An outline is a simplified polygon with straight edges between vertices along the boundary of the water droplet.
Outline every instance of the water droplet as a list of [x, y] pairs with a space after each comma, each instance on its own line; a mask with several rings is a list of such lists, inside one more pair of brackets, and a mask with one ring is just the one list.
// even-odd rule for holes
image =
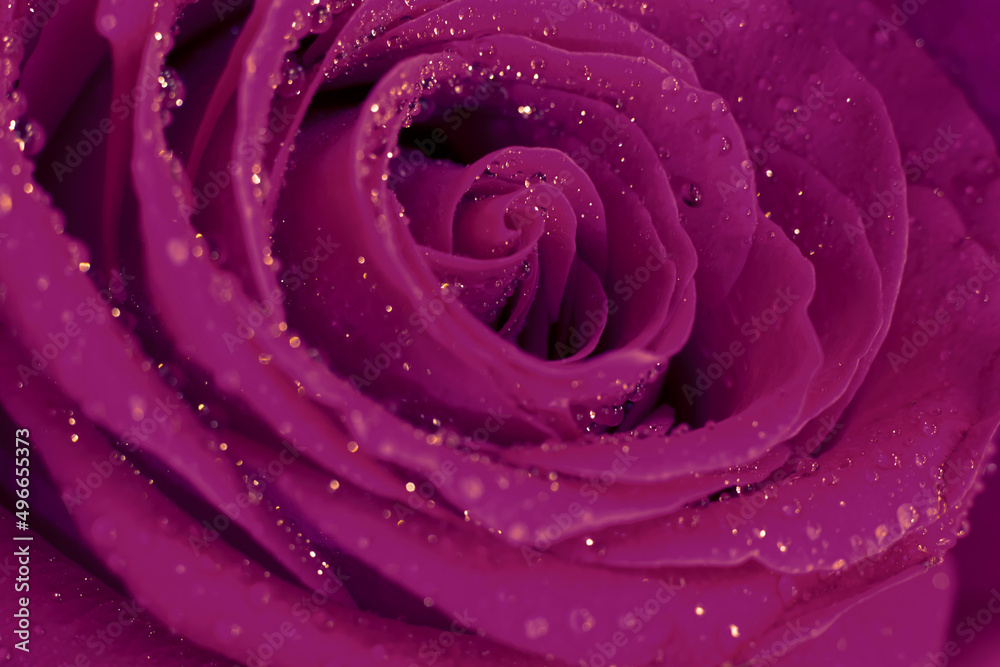
[[782, 513], [787, 517], [792, 518], [796, 516], [801, 510], [801, 503], [798, 499], [794, 499], [792, 504], [787, 504], [782, 507]]
[[[496, 49], [495, 45], [491, 42], [483, 42], [480, 46], [478, 51], [478, 55], [482, 58], [487, 59], [492, 58], [496, 53]], [[554, 33], [554, 27], [553, 30]]]
[[877, 460], [878, 466], [884, 469], [891, 469], [899, 467], [900, 463], [897, 454], [883, 451], [879, 453]]
[[577, 633], [586, 633], [593, 629], [596, 622], [595, 617], [585, 608], [575, 608], [570, 613], [570, 625]]
[[332, 10], [329, 2], [320, 2], [312, 6], [308, 13], [312, 32], [317, 34], [326, 32], [331, 27], [332, 21]]
[[282, 97], [289, 98], [301, 94], [306, 80], [305, 72], [303, 67], [294, 57], [290, 56], [283, 62], [280, 81], [276, 89], [276, 93]]
[[903, 530], [908, 530], [912, 525], [918, 521], [919, 517], [919, 512], [912, 504], [906, 503], [907, 504], [900, 505], [897, 510], [897, 517]]
[[820, 465], [819, 461], [810, 457], [811, 458], [806, 458], [799, 461], [796, 466], [796, 472], [800, 474], [809, 474], [815, 472], [819, 469]]
[[732, 148], [732, 141], [728, 136], [718, 135], [713, 141], [717, 147], [717, 151], [720, 156], [728, 154]]
[[668, 75], [662, 80], [661, 84], [661, 88], [666, 91], [676, 91], [680, 89], [680, 84], [677, 78], [672, 75]]
[[598, 424], [610, 427], [615, 427], [621, 424], [624, 419], [624, 407], [620, 406], [605, 406], [591, 413], [594, 417], [594, 421]]
[[712, 101], [711, 107], [712, 111], [716, 114], [721, 116], [727, 114], [729, 110], [728, 105], [725, 100], [721, 98], [718, 98]]
[[478, 476], [470, 476], [463, 479], [461, 483], [462, 490], [466, 496], [473, 500], [480, 498], [483, 494], [484, 490], [484, 485]]
[[875, 26], [872, 30], [872, 36], [873, 42], [876, 47], [889, 49], [895, 44], [895, 36], [893, 33], [898, 29], [882, 21], [891, 28], [891, 30], [883, 26]]
[[163, 95], [161, 106], [168, 110], [179, 108], [183, 105], [186, 92], [185, 87], [176, 70], [170, 67], [166, 67], [161, 71], [158, 81], [162, 89]]
[[100, 517], [94, 521], [91, 527], [91, 534], [97, 543], [104, 545], [111, 545], [116, 542], [118, 536], [116, 527], [114, 523], [110, 518], [104, 517]]
[[781, 575], [777, 582], [778, 592], [782, 601], [786, 606], [790, 606], [795, 603], [799, 595], [799, 589], [792, 577], [785, 575]]
[[46, 139], [44, 129], [41, 124], [33, 120], [22, 118], [15, 123], [14, 128], [14, 135], [20, 149], [26, 156], [31, 157], [38, 154], [43, 149]]
[[530, 639], [538, 639], [547, 635], [549, 629], [548, 620], [544, 617], [536, 617], [528, 620], [525, 623], [525, 634]]
[[683, 186], [681, 191], [682, 199], [686, 205], [693, 208], [698, 207], [702, 203], [703, 197], [701, 190], [695, 183], [688, 183]]

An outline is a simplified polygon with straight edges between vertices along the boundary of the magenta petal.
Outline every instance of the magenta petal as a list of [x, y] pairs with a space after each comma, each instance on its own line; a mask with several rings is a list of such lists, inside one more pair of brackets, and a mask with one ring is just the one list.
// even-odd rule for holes
[[[171, 633], [160, 621], [131, 597], [122, 595], [81, 567], [68, 556], [55, 548], [39, 534], [18, 533], [32, 538], [30, 542], [15, 543], [20, 548], [26, 545], [30, 552], [30, 614], [35, 621], [27, 647], [30, 652], [22, 653], [15, 647], [14, 624], [9, 616], [4, 619], [5, 634], [12, 642], [4, 646], [3, 655], [14, 664], [64, 664], [67, 659], [83, 664], [97, 664], [111, 656], [121, 664], [142, 664], [154, 667], [226, 667], [229, 663], [224, 658]], [[0, 534], [15, 535], [14, 516], [3, 507], [0, 511]], [[8, 567], [13, 563], [8, 555], [3, 566]]]
[[[700, 402], [716, 406], [706, 417], [718, 421], [703, 428], [629, 442], [630, 451], [647, 463], [617, 474], [617, 478], [632, 481], [658, 481], [748, 464], [788, 438], [813, 414], [803, 414], [805, 395], [822, 361], [818, 340], [806, 310], [812, 295], [814, 277], [811, 267], [784, 236], [772, 231], [774, 224], [762, 218], [748, 261], [736, 285], [721, 306], [700, 313], [692, 339], [701, 347], [690, 353], [699, 369], [714, 363], [712, 353], [731, 353], [732, 344], [741, 344], [743, 352], [734, 359], [730, 388], [721, 382], [711, 384], [707, 390], [699, 389], [693, 376], [689, 389]], [[504, 459], [522, 466], [532, 465], [576, 475], [596, 476], [606, 468], [607, 445], [602, 443], [568, 447], [520, 448], [505, 454]], [[777, 304], [784, 314], [765, 325], [758, 318]], [[774, 266], [782, 266], [785, 274], [775, 277]], [[706, 454], [704, 447], [710, 442], [713, 449]]]
[[[839, 570], [880, 553], [903, 539], [921, 535], [937, 523], [943, 532], [955, 529], [968, 511], [976, 481], [1000, 422], [1000, 380], [993, 366], [1000, 344], [993, 333], [1000, 324], [1000, 308], [996, 300], [948, 301], [951, 285], [960, 286], [983, 270], [1000, 277], [1000, 267], [975, 241], [967, 240], [960, 221], [944, 200], [921, 188], [914, 188], [910, 200], [917, 214], [897, 320], [844, 425], [835, 427], [839, 432], [834, 446], [817, 459], [817, 467], [775, 488], [756, 492], [761, 497], [728, 501], [684, 512], [685, 522], [670, 517], [629, 528], [609, 547], [607, 560], [656, 565], [703, 562], [708, 551], [712, 562], [736, 563], [751, 557], [780, 572], [806, 572], [816, 569]], [[929, 342], [911, 355], [905, 347], [913, 336]], [[931, 556], [948, 548], [949, 541], [923, 547]], [[937, 326], [935, 337], [926, 335], [927, 326]], [[751, 522], [744, 517], [746, 506], [752, 508]], [[937, 325], [935, 315], [947, 323]]]
[[755, 656], [765, 660], [772, 657], [778, 667], [833, 667], [844, 664], [875, 665], [923, 664], [933, 656], [948, 658], [941, 650], [949, 629], [952, 588], [957, 572], [952, 559], [947, 559], [946, 566], [935, 569], [866, 599], [841, 616], [819, 638], [790, 647], [787, 639], [802, 633], [805, 629], [801, 623], [791, 621], [771, 643], [767, 638], [759, 642], [761, 649]]

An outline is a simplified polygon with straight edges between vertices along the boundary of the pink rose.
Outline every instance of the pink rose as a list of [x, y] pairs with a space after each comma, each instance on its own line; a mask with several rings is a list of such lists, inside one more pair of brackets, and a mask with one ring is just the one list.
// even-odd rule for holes
[[[911, 662], [946, 651], [950, 620], [921, 613], [901, 624], [878, 624], [893, 609], [947, 604], [953, 570], [940, 566], [964, 527], [1000, 418], [997, 171], [995, 139], [950, 80], [910, 36], [923, 10], [919, 0], [889, 5], [732, 0], [599, 3], [569, 0], [312, 2], [54, 0], [5, 8], [0, 167], [0, 319], [6, 357], [0, 389], [15, 471], [4, 484], [11, 534], [39, 532], [105, 581], [79, 583], [81, 570], [39, 537], [32, 544], [33, 598], [15, 601], [13, 656], [56, 664], [384, 664], [755, 665]], [[107, 601], [91, 611], [78, 597]]]

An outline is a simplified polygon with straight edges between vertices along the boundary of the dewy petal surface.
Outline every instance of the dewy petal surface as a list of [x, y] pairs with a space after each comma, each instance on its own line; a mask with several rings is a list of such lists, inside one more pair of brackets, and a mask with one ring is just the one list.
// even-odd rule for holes
[[[891, 600], [940, 599], [918, 575], [938, 562], [960, 532], [1000, 417], [996, 299], [987, 299], [998, 243], [996, 146], [953, 87], [909, 44], [872, 44], [873, 7], [770, 1], [733, 9], [717, 2], [375, 1], [314, 6], [309, 0], [259, 2], [224, 16], [204, 1], [186, 9], [179, 35], [172, 34], [181, 3], [107, 2], [90, 9], [94, 30], [57, 92], [39, 90], [66, 18], [33, 44], [23, 91], [57, 141], [37, 158], [41, 170], [148, 73], [153, 89], [84, 168], [66, 178], [41, 175], [66, 217], [56, 212], [8, 124], [25, 114], [23, 99], [4, 97], [0, 154], [0, 309], [5, 367], [0, 397], [12, 420], [31, 428], [39, 457], [65, 503], [96, 460], [126, 465], [69, 510], [83, 540], [114, 581], [170, 630], [231, 660], [243, 660], [290, 617], [301, 637], [275, 653], [276, 664], [309, 664], [319, 654], [348, 665], [410, 664], [458, 618], [473, 617], [434, 658], [437, 665], [595, 664], [611, 645], [620, 664], [752, 664], [778, 640], [799, 657], [848, 631], [853, 611], [867, 619]], [[47, 364], [32, 359], [115, 276], [130, 275], [126, 286]], [[201, 547], [205, 523], [250, 498], [223, 536]], [[294, 612], [304, 597], [335, 581], [329, 602], [303, 622]], [[156, 406], [178, 404], [146, 439], [134, 430]], [[166, 64], [180, 71], [191, 103], [164, 108], [177, 83]], [[935, 164], [913, 176], [914, 157], [945, 140]], [[93, 76], [94, 100], [78, 100], [108, 43], [112, 60]], [[723, 27], [708, 46], [695, 41], [716, 18]], [[115, 658], [164, 650], [142, 643]], [[886, 659], [917, 655], [886, 644]], [[930, 622], [910, 629], [930, 643]], [[806, 628], [788, 642], [789, 623]]]

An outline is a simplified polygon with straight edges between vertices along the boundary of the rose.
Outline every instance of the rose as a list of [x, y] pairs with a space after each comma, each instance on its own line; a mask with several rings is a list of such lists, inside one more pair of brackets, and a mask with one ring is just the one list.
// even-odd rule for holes
[[[202, 2], [187, 9], [170, 71], [159, 68], [171, 41], [172, 9], [100, 11], [96, 21], [119, 64], [107, 110], [57, 128], [59, 104], [27, 107], [55, 129], [36, 171], [90, 251], [41, 225], [11, 231], [2, 269], [12, 295], [3, 313], [15, 351], [3, 402], [41, 438], [38, 449], [91, 548], [150, 611], [189, 638], [239, 660], [300, 662], [330, 641], [365, 664], [372, 651], [403, 662], [512, 649], [572, 661], [642, 663], [663, 650], [687, 662], [765, 661], [812, 637], [843, 607], [921, 570], [952, 543], [997, 419], [991, 375], [961, 385], [995, 350], [995, 311], [974, 297], [991, 272], [989, 173], [996, 151], [965, 107], [915, 119], [898, 108], [913, 90], [889, 77], [875, 92], [836, 51], [815, 49], [811, 13], [796, 18], [784, 6], [714, 8], [694, 17], [665, 3], [625, 21], [592, 4], [519, 8], [535, 25], [475, 5], [331, 13], [304, 3], [261, 4], [248, 17]], [[80, 273], [108, 273], [121, 257], [140, 263], [141, 283], [112, 311], [89, 302], [98, 288]], [[102, 149], [110, 166], [99, 225], [72, 211], [96, 172], [69, 166]], [[24, 221], [48, 212], [40, 187], [12, 177], [5, 207]], [[289, 163], [291, 133], [328, 64], [335, 106], [309, 116]], [[38, 126], [19, 120], [7, 149], [39, 150]], [[46, 61], [32, 55], [18, 89], [31, 102]], [[858, 64], [870, 55], [848, 29], [833, 27], [841, 49]], [[244, 22], [240, 39], [210, 38], [213, 17]], [[760, 45], [780, 63], [729, 73]], [[115, 445], [158, 489], [123, 476]], [[66, 325], [81, 305], [93, 307], [93, 318], [72, 335]], [[743, 609], [725, 581], [740, 581], [759, 607]], [[232, 93], [238, 121], [210, 134]], [[973, 233], [961, 253], [948, 245], [963, 220]], [[692, 69], [679, 50], [691, 36], [703, 50]], [[132, 160], [131, 202], [115, 158]], [[42, 420], [52, 405], [75, 412], [57, 425]], [[499, 27], [501, 35], [469, 42], [464, 31]], [[926, 195], [923, 183], [938, 185], [955, 210]], [[862, 487], [867, 514], [844, 510]], [[939, 74], [928, 72], [944, 99], [956, 99]], [[219, 67], [185, 67], [198, 54]], [[299, 47], [311, 20], [320, 36]], [[289, 551], [284, 526], [302, 538]], [[403, 548], [416, 571], [399, 565]], [[222, 568], [209, 579], [198, 565]], [[368, 85], [363, 105], [351, 94]]]

